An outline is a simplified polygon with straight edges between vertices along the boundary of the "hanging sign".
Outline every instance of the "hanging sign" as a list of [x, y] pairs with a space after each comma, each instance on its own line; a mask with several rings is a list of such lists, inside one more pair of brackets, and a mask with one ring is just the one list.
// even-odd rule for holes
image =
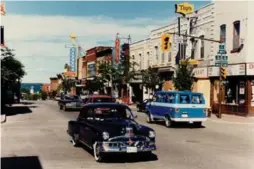
[[194, 11], [194, 5], [193, 4], [183, 3], [181, 4], [176, 4], [175, 7], [175, 13], [178, 13], [184, 15], [184, 16], [188, 14], [192, 14]]

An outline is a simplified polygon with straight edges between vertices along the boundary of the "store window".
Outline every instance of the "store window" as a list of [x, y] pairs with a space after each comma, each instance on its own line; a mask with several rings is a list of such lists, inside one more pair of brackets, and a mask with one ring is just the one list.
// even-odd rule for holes
[[238, 20], [237, 22], [236, 20], [233, 24], [233, 49], [237, 49], [240, 45], [240, 21]]
[[225, 94], [224, 99], [225, 103], [230, 104], [237, 104], [242, 105], [240, 104], [245, 104], [245, 92], [246, 90], [245, 81], [238, 81], [240, 80], [236, 78], [232, 78], [234, 79], [227, 80], [225, 86]]

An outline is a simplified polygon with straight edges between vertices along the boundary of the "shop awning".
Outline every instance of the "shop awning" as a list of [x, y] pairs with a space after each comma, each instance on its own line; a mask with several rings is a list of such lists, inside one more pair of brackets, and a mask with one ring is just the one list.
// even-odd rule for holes
[[167, 68], [160, 68], [158, 69], [158, 73], [172, 72], [174, 72], [174, 69], [169, 67], [165, 67]]

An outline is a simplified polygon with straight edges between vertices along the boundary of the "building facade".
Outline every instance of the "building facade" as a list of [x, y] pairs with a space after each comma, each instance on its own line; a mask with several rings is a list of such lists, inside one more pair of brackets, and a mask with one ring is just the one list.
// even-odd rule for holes
[[131, 44], [130, 47], [130, 59], [136, 73], [135, 77], [129, 81], [129, 90], [130, 102], [142, 101], [143, 99], [147, 99], [149, 96], [150, 91], [144, 87], [143, 88], [142, 82], [142, 78], [141, 71], [147, 69], [148, 69], [149, 66], [151, 66], [151, 56], [150, 58], [151, 52], [151, 45], [150, 47], [151, 42], [150, 39], [145, 39], [147, 40], [142, 40]]
[[[249, 7], [254, 5], [254, 3], [249, 1], [241, 1], [230, 2], [228, 1], [222, 2], [214, 1], [215, 9], [215, 31], [214, 38], [219, 39], [225, 46], [227, 53], [228, 58], [227, 77], [226, 81], [222, 88], [221, 104], [221, 108], [223, 113], [234, 114], [245, 116], [249, 116], [254, 115], [254, 80], [253, 63], [254, 61], [253, 52], [251, 49], [251, 45], [254, 41], [254, 37], [251, 31], [253, 27], [254, 29], [253, 22], [254, 22], [252, 9]], [[216, 113], [219, 108], [219, 68], [214, 66], [208, 66], [208, 74], [211, 81], [211, 100], [213, 109]], [[218, 45], [214, 47], [214, 51], [218, 51]], [[225, 10], [225, 9], [230, 6], [230, 10]], [[214, 61], [213, 63], [210, 65], [214, 65]]]

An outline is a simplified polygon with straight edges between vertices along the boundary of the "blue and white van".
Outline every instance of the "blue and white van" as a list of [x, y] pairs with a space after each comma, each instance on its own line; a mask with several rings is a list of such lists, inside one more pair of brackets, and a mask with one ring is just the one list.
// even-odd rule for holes
[[170, 127], [174, 124], [172, 123], [181, 122], [187, 122], [196, 124], [197, 126], [201, 126], [202, 122], [207, 120], [207, 115], [208, 111], [203, 94], [201, 93], [194, 92], [188, 91], [159, 91], [157, 92], [156, 92], [151, 102], [147, 103], [146, 108], [147, 118], [147, 122], [150, 123], [157, 120], [164, 120], [165, 122], [166, 127]]

